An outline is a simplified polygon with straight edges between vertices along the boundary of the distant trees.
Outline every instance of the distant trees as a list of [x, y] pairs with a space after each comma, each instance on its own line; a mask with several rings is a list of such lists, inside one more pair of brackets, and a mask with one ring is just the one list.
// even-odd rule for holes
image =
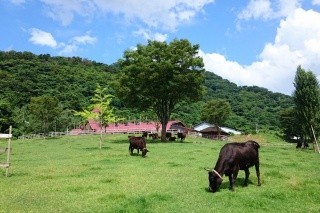
[[28, 108], [33, 117], [40, 121], [42, 125], [42, 129], [45, 134], [49, 133], [48, 132], [49, 127], [50, 123], [52, 125], [55, 120], [62, 111], [61, 107], [59, 107], [59, 102], [57, 98], [51, 96], [43, 95], [45, 96], [33, 97], [32, 97], [30, 102], [28, 106]]
[[144, 110], [151, 109], [154, 111], [162, 125], [162, 140], [165, 140], [166, 126], [171, 116], [171, 114], [179, 102], [186, 100], [190, 102], [201, 100], [202, 94], [202, 85], [204, 78], [203, 62], [202, 58], [198, 56], [199, 45], [191, 45], [188, 40], [183, 39], [181, 40], [174, 40], [170, 43], [155, 41], [149, 41], [147, 45], [137, 45], [136, 49], [125, 51], [123, 59], [119, 60], [120, 69], [121, 69], [120, 75], [116, 84], [117, 95], [127, 106]]
[[12, 122], [10, 118], [11, 118], [12, 111], [11, 110], [10, 104], [7, 100], [3, 99], [0, 98], [0, 133], [7, 132], [7, 129], [8, 131], [10, 125]]
[[229, 127], [241, 130], [242, 132], [251, 133], [255, 133], [257, 123], [259, 126], [259, 131], [267, 131], [272, 130], [279, 131], [281, 127], [278, 116], [281, 110], [293, 107], [292, 97], [290, 96], [279, 93], [274, 93], [264, 88], [253, 86], [237, 86], [236, 84], [232, 83], [227, 80], [220, 77], [211, 72], [205, 72], [205, 78], [204, 87], [206, 88], [206, 92], [203, 101], [214, 99], [224, 99], [228, 101], [232, 107], [232, 113], [225, 123]]
[[215, 100], [211, 100], [204, 104], [202, 110], [201, 116], [202, 120], [206, 121], [213, 124], [217, 127], [218, 132], [218, 136], [220, 139], [220, 134], [221, 130], [220, 128], [223, 123], [225, 122], [232, 112], [230, 104], [225, 100], [221, 99], [217, 99]]
[[305, 140], [309, 139], [313, 139], [313, 128], [315, 131], [316, 138], [319, 134], [320, 126], [319, 127], [320, 117], [320, 90], [319, 83], [315, 75], [310, 71], [306, 71], [299, 66], [298, 66], [295, 77], [294, 82], [295, 90], [293, 94], [293, 99], [295, 106], [295, 117], [298, 122], [296, 123], [298, 132], [300, 137], [301, 137]]
[[[122, 62], [129, 61], [134, 58], [120, 60], [119, 63], [108, 65], [75, 57], [53, 57], [48, 54], [38, 55], [28, 52], [0, 51], [0, 128], [4, 131], [13, 125], [13, 132], [16, 136], [25, 134], [42, 132], [42, 125], [38, 118], [34, 117], [27, 107], [33, 97], [48, 96], [55, 97], [58, 101], [62, 111], [48, 126], [48, 131], [65, 131], [69, 128], [77, 128], [81, 122], [71, 112], [83, 109], [90, 104], [96, 88], [96, 83], [100, 84], [102, 88], [110, 86], [114, 80], [118, 81], [120, 68], [125, 68]], [[158, 57], [151, 59], [145, 63], [141, 62], [141, 68], [154, 71], [142, 72], [135, 71], [124, 80], [134, 85], [142, 83], [144, 87], [149, 88], [151, 93], [155, 94], [159, 97], [158, 101], [166, 96], [163, 84], [173, 93], [169, 93], [168, 98], [176, 97], [184, 99], [188, 95], [181, 95], [180, 90], [186, 90], [190, 95], [194, 86], [193, 81], [199, 86], [194, 87], [205, 91], [203, 99], [201, 92], [196, 92], [191, 95], [199, 98], [197, 103], [194, 99], [178, 101], [171, 113], [171, 119], [179, 119], [190, 127], [201, 121], [201, 109], [204, 102], [211, 99], [225, 99], [230, 103], [233, 111], [225, 125], [247, 132], [253, 132], [257, 121], [261, 130], [280, 130], [280, 122], [277, 118], [279, 111], [293, 106], [292, 97], [279, 93], [275, 93], [259, 87], [239, 86], [224, 79], [211, 72], [203, 72], [202, 65], [195, 69], [191, 66], [186, 72], [178, 71], [198, 60], [196, 56], [190, 57], [198, 45], [185, 45], [178, 40], [174, 45], [160, 42], [155, 48], [141, 45], [135, 50], [141, 61], [146, 58], [141, 56], [148, 51]], [[130, 120], [159, 120], [158, 116], [154, 117], [155, 112], [154, 107], [149, 105], [152, 113], [147, 110], [140, 110], [126, 107], [128, 102], [118, 98], [115, 92], [110, 89], [110, 94], [115, 95], [111, 103], [117, 115]], [[147, 98], [141, 103], [149, 103], [155, 101]], [[183, 58], [193, 58], [183, 63]], [[178, 87], [176, 81], [180, 82], [184, 86]], [[135, 95], [131, 99], [140, 101], [143, 99], [137, 99]], [[142, 79], [138, 82], [132, 77]], [[139, 65], [135, 59], [135, 68]], [[174, 71], [165, 71], [174, 67]], [[122, 90], [125, 94], [127, 86]], [[138, 105], [133, 100], [132, 105]], [[139, 95], [144, 94], [137, 91]], [[132, 55], [126, 54], [129, 58]], [[169, 65], [171, 62], [176, 65]], [[146, 76], [141, 77], [145, 72]], [[198, 76], [193, 80], [193, 76]]]
[[279, 118], [282, 128], [282, 130], [286, 139], [289, 140], [293, 139], [293, 138], [298, 136], [300, 134], [298, 129], [299, 123], [295, 115], [295, 109], [294, 107], [290, 107], [290, 108], [285, 109], [280, 112], [279, 113]]

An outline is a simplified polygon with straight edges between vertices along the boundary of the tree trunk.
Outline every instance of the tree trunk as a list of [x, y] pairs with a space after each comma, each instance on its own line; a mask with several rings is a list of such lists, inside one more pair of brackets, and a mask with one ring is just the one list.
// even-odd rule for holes
[[314, 151], [320, 153], [319, 147], [317, 142], [317, 138], [316, 137], [315, 132], [312, 125], [311, 124], [311, 128], [314, 138], [313, 143], [313, 147]]
[[161, 134], [161, 141], [165, 142], [166, 140], [166, 128], [168, 121], [162, 121], [161, 123], [162, 127]]
[[219, 125], [215, 124], [217, 128], [218, 134], [218, 140], [222, 139], [221, 138], [221, 130]]
[[99, 145], [100, 151], [102, 148], [103, 137], [102, 134], [102, 121], [100, 117], [100, 140]]

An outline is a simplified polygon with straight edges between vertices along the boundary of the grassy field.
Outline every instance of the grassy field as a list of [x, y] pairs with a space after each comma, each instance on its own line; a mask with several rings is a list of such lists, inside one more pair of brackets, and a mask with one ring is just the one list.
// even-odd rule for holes
[[[217, 160], [218, 152], [225, 142], [213, 141], [205, 139], [188, 137], [185, 142], [166, 143], [154, 142], [148, 139], [147, 147], [150, 151], [145, 158], [129, 155], [127, 135], [109, 135], [104, 137], [104, 145], [102, 150], [98, 150], [99, 136], [72, 136], [50, 139], [20, 140], [13, 140], [12, 147], [10, 177], [5, 177], [5, 171], [1, 168], [0, 179], [0, 212], [131, 212], [263, 212], [320, 212], [320, 155], [315, 153], [311, 150], [296, 150], [294, 145], [283, 142], [275, 137], [259, 135], [252, 137], [261, 144], [260, 154], [262, 187], [258, 187], [254, 168], [250, 168], [249, 187], [242, 187], [244, 172], [240, 171], [234, 192], [228, 191], [228, 181], [225, 179], [218, 193], [207, 193], [208, 181], [208, 175], [204, 168], [212, 168]], [[233, 139], [243, 141], [250, 137], [238, 138]], [[0, 157], [3, 162], [3, 153]]]

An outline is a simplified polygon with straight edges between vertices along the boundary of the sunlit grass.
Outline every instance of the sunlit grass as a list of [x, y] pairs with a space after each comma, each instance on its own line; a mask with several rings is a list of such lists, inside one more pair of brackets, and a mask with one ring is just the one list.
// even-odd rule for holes
[[219, 192], [210, 194], [206, 189], [208, 186], [207, 173], [204, 168], [213, 167], [217, 159], [218, 152], [225, 142], [210, 141], [205, 139], [188, 137], [184, 143], [164, 143], [148, 140], [147, 146], [150, 151], [145, 158], [129, 155], [127, 135], [109, 135], [104, 138], [103, 149], [99, 150], [99, 136], [72, 136], [52, 139], [20, 140], [13, 141], [13, 145], [11, 160], [10, 177], [5, 178], [5, 171], [1, 168], [0, 177], [0, 212], [317, 212], [320, 208], [320, 171], [318, 167], [320, 155], [310, 150], [297, 151], [294, 145], [287, 144], [271, 137], [255, 136], [261, 144], [260, 154], [262, 187], [258, 187], [254, 168], [250, 169], [249, 187], [242, 187], [244, 172], [240, 171], [234, 192], [229, 191], [227, 178], [223, 183]]

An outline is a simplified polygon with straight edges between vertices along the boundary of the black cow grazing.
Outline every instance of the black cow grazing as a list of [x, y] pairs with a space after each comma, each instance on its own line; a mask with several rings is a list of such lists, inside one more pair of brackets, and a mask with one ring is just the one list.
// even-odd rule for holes
[[305, 149], [309, 148], [309, 145], [307, 141], [303, 140], [298, 140], [296, 147], [297, 149], [300, 148], [305, 148]]
[[147, 152], [148, 152], [147, 148], [146, 147], [146, 142], [145, 137], [138, 137], [133, 136], [129, 137], [129, 150], [131, 155], [133, 155], [133, 150], [136, 149], [137, 149], [137, 153], [139, 156], [139, 150], [143, 151], [142, 152], [142, 157], [145, 157]]
[[172, 133], [170, 132], [166, 132], [166, 139], [170, 139], [168, 138], [172, 137]]
[[183, 132], [179, 132], [178, 134], [177, 132], [177, 137], [181, 139], [180, 140], [182, 143], [186, 137], [187, 134]]
[[176, 139], [176, 137], [174, 135], [172, 138], [172, 135], [169, 139], [169, 141], [175, 141]]
[[213, 170], [209, 170], [209, 191], [216, 192], [219, 188], [223, 180], [223, 175], [229, 176], [230, 190], [234, 191], [233, 187], [237, 177], [239, 170], [245, 170], [245, 177], [244, 186], [247, 186], [250, 173], [248, 169], [254, 165], [256, 170], [256, 174], [258, 179], [258, 186], [262, 185], [260, 181], [259, 158], [259, 154], [258, 150], [260, 147], [258, 143], [254, 141], [250, 140], [243, 143], [230, 143], [226, 144], [221, 148], [220, 152], [219, 157]]
[[142, 133], [142, 137], [143, 137], [147, 138], [148, 134], [149, 133], [145, 131], [143, 132]]
[[158, 133], [150, 133], [149, 135], [149, 139], [151, 137], [153, 140], [156, 139], [160, 138], [159, 137]]

